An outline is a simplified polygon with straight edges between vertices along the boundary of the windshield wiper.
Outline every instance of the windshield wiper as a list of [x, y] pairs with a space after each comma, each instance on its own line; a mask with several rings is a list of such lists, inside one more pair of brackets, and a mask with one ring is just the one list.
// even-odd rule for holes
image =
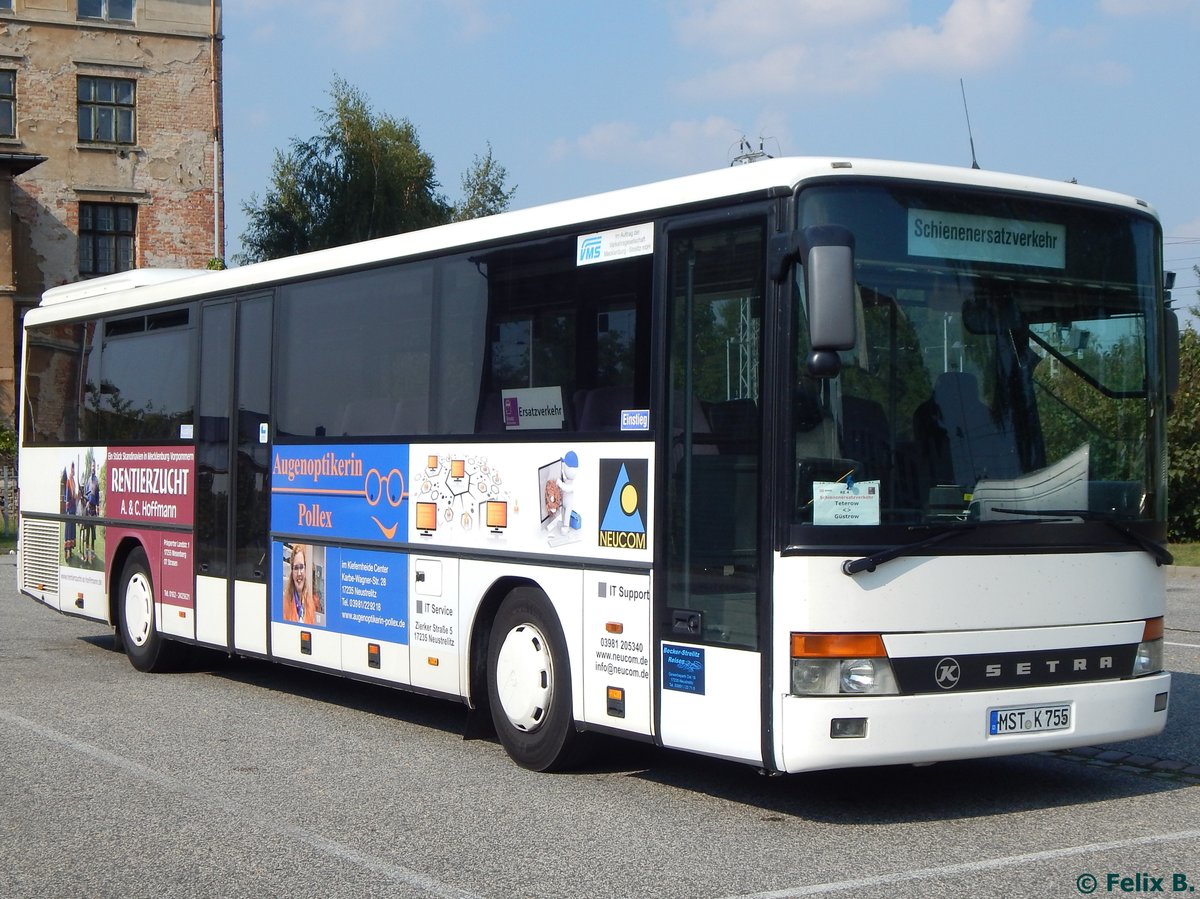
[[1158, 566], [1174, 564], [1173, 555], [1162, 545], [1125, 526], [1112, 515], [1090, 510], [1041, 510], [998, 508], [993, 507], [990, 512], [1034, 517], [1042, 519], [1048, 518], [1066, 520], [1076, 518], [1086, 521], [1097, 521], [1106, 524], [1129, 542], [1151, 555]]
[[966, 524], [949, 527], [931, 536], [913, 543], [890, 547], [868, 556], [852, 560], [847, 560], [842, 563], [842, 570], [845, 575], [852, 576], [862, 571], [874, 572], [878, 565], [902, 556], [917, 554], [926, 549], [954, 536], [974, 530], [978, 526], [974, 524]]
[[[1174, 564], [1173, 556], [1165, 547], [1124, 526], [1112, 516], [1089, 510], [1042, 510], [991, 508], [991, 512], [1015, 515], [1021, 515], [1037, 519], [1039, 523], [1049, 523], [1053, 520], [1069, 521], [1073, 519], [1102, 522], [1124, 537], [1128, 542], [1151, 555], [1159, 566]], [[853, 576], [862, 571], [873, 572], [881, 564], [903, 556], [915, 555], [952, 537], [974, 530], [981, 524], [977, 521], [967, 524], [952, 526], [919, 541], [891, 547], [861, 558], [843, 561], [841, 568], [845, 575]]]

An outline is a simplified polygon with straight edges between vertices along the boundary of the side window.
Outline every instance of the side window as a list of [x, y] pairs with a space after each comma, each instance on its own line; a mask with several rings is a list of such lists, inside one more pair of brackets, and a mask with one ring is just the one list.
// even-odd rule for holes
[[130, 79], [90, 76], [79, 76], [77, 86], [78, 140], [87, 143], [102, 143], [133, 144], [136, 138], [135, 113], [136, 82]]
[[16, 134], [16, 73], [12, 70], [0, 70], [0, 138], [14, 138]]
[[578, 267], [574, 237], [496, 252], [486, 258], [489, 284], [487, 360], [477, 426], [480, 433], [519, 429], [561, 429], [579, 431], [620, 431], [622, 410], [647, 409], [649, 390], [649, 329], [652, 257], [644, 256]]
[[89, 358], [81, 433], [83, 440], [100, 442], [171, 441], [183, 439], [182, 425], [193, 423], [193, 332], [188, 308], [105, 320], [102, 352]]
[[285, 287], [280, 298], [277, 428], [281, 434], [299, 437], [353, 437], [473, 433], [485, 355], [488, 279], [475, 258], [467, 255], [429, 262], [412, 263]]
[[484, 364], [488, 290], [487, 279], [470, 256], [459, 256], [440, 263], [436, 280], [438, 287], [437, 299], [434, 304], [432, 377], [429, 433], [446, 434], [470, 434], [474, 431]]
[[431, 418], [431, 348], [435, 263], [415, 263], [288, 286], [281, 291], [277, 380], [279, 397], [276, 424], [280, 434], [313, 437], [346, 437], [429, 434]]
[[99, 351], [94, 342], [98, 326], [96, 322], [82, 323], [62, 323], [31, 328], [26, 332], [25, 385], [25, 402], [23, 420], [24, 439], [27, 445], [73, 443], [80, 439], [80, 419], [85, 397], [85, 375], [94, 357], [98, 372]]
[[183, 426], [193, 424], [192, 374], [194, 362], [193, 331], [189, 309], [183, 308], [82, 323], [65, 323], [32, 328], [28, 330], [25, 381], [24, 436], [27, 444], [44, 443], [170, 441], [185, 439]]

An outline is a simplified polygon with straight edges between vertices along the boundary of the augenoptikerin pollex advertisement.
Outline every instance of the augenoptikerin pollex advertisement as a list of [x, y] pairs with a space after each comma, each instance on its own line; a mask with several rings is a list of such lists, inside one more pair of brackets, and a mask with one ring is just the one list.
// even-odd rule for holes
[[408, 445], [355, 444], [275, 446], [272, 461], [272, 530], [278, 535], [272, 546], [272, 618], [276, 621], [300, 624], [383, 641], [408, 643], [408, 556], [402, 553], [338, 545], [345, 541], [380, 541], [402, 546], [408, 538]]

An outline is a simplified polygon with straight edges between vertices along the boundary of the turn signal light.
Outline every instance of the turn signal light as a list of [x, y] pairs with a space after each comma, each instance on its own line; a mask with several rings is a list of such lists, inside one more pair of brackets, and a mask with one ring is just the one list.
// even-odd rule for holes
[[[898, 688], [882, 637], [878, 634], [815, 634], [791, 633], [791, 691], [793, 695], [896, 695]], [[866, 732], [855, 733], [855, 725], [848, 725], [849, 732], [830, 735], [835, 737], [862, 736]]]
[[815, 634], [793, 633], [791, 637], [791, 658], [836, 658], [883, 657], [887, 655], [881, 635], [875, 634]]

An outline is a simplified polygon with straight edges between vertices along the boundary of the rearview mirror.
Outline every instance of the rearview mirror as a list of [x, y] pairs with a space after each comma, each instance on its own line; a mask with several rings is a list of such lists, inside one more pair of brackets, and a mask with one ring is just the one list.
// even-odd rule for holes
[[840, 225], [822, 225], [805, 228], [802, 232], [777, 236], [772, 240], [770, 270], [775, 280], [783, 282], [798, 261], [803, 264], [811, 351], [807, 361], [809, 375], [819, 378], [833, 378], [841, 371], [838, 351], [853, 349], [856, 339], [854, 257], [854, 236], [850, 230]]
[[1165, 309], [1165, 326], [1164, 330], [1166, 391], [1168, 397], [1173, 397], [1178, 390], [1180, 378], [1180, 331], [1177, 313], [1172, 309]]
[[854, 237], [850, 231], [840, 226], [830, 225], [806, 228], [804, 232], [804, 241], [807, 247], [804, 269], [811, 346], [815, 350], [848, 350], [854, 347], [856, 339], [854, 257]]

